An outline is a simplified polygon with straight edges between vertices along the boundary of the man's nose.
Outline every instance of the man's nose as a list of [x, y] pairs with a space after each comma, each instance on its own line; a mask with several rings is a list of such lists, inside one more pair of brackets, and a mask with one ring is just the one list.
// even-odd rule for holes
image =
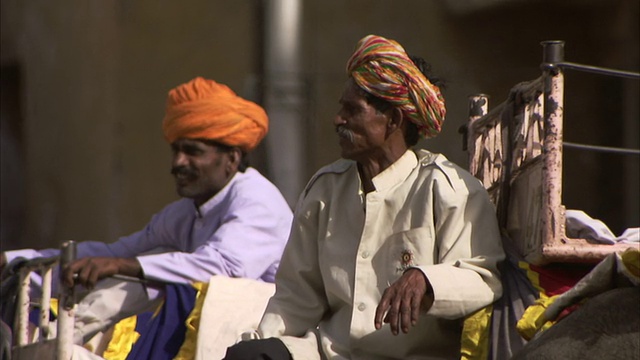
[[172, 164], [173, 167], [180, 166], [184, 166], [188, 164], [188, 160], [186, 155], [183, 152], [179, 151], [175, 153], [174, 153], [173, 157]]

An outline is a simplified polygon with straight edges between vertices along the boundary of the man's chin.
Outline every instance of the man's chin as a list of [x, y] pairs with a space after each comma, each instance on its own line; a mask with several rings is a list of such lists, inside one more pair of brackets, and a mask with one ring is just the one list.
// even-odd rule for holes
[[177, 194], [181, 197], [187, 198], [191, 198], [193, 195], [193, 194], [186, 186], [176, 185], [176, 190]]

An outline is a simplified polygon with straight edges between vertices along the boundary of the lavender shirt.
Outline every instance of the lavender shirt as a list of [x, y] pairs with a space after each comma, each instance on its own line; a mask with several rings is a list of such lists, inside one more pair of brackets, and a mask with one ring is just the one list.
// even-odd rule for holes
[[[193, 281], [208, 281], [211, 275], [225, 275], [231, 277], [241, 277], [273, 282], [290, 229], [293, 214], [278, 189], [257, 171], [249, 167], [244, 173], [238, 172], [222, 190], [197, 209], [192, 200], [184, 198], [170, 204], [154, 216], [144, 229], [110, 244], [94, 241], [87, 241], [77, 244], [78, 257], [99, 256], [122, 257], [136, 257], [142, 266], [145, 279], [176, 283], [189, 283]], [[6, 252], [7, 262], [19, 257], [29, 258], [54, 256], [60, 254], [57, 249], [36, 250], [27, 249]]]

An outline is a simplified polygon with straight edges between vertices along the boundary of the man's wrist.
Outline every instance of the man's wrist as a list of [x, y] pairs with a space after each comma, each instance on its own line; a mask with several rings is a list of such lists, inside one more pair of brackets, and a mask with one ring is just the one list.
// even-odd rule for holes
[[405, 270], [405, 274], [408, 271], [415, 270], [419, 271], [423, 275], [425, 282], [426, 287], [424, 296], [421, 302], [421, 307], [425, 312], [429, 310], [433, 304], [435, 298], [433, 288], [429, 279], [425, 273], [419, 266], [413, 266]]

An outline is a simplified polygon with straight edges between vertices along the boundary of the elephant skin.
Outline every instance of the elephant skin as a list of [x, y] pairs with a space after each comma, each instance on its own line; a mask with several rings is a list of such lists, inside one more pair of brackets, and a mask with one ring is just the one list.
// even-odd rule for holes
[[571, 314], [537, 336], [511, 359], [518, 360], [527, 360], [538, 359], [552, 360], [561, 359], [565, 360], [604, 359], [640, 359], [640, 287], [633, 286], [614, 289], [598, 295], [590, 299]]

